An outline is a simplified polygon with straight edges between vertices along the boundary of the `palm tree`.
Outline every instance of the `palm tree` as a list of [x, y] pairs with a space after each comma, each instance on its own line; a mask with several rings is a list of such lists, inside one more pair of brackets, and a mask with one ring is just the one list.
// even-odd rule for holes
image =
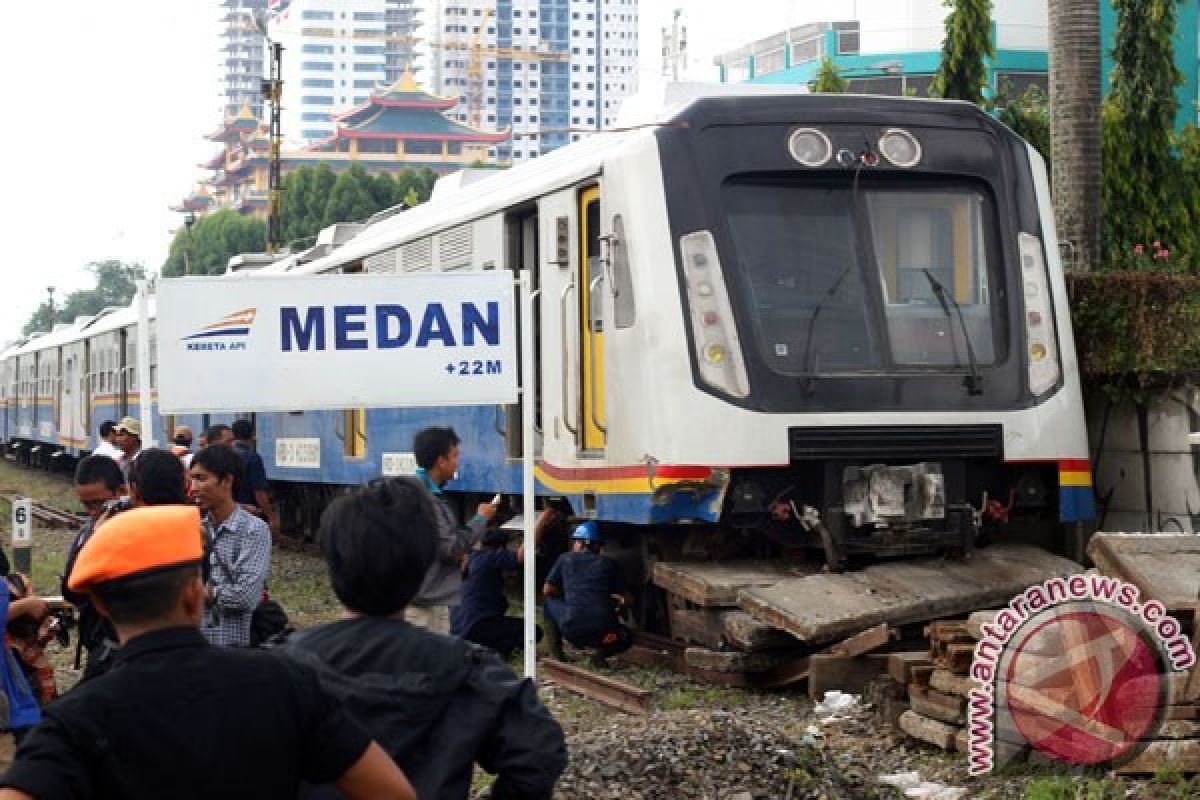
[[1072, 267], [1086, 269], [1099, 264], [1101, 257], [1101, 83], [1100, 3], [1095, 0], [1048, 0], [1050, 66], [1049, 79], [1053, 197], [1056, 223], [1060, 242], [1068, 243], [1067, 254]]

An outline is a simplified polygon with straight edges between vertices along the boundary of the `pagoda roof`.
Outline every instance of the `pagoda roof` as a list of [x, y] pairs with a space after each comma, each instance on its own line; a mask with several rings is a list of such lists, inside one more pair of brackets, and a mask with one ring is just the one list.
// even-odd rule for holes
[[239, 139], [248, 132], [256, 131], [262, 123], [255, 114], [248, 101], [245, 102], [237, 115], [226, 118], [221, 128], [205, 137], [209, 140], [228, 143]]
[[205, 211], [213, 204], [213, 198], [202, 188], [185, 198], [178, 204], [169, 209], [178, 213]]
[[334, 118], [337, 123], [337, 132], [332, 136], [313, 145], [310, 150], [319, 152], [332, 150], [339, 139], [380, 139], [441, 140], [492, 143], [507, 141], [510, 135], [507, 130], [498, 132], [481, 130], [453, 121], [444, 113], [458, 103], [455, 98], [439, 98], [420, 89], [410, 70], [406, 69], [398, 81], [382, 93], [373, 95], [368, 102]]
[[410, 68], [406, 68], [395, 83], [374, 94], [365, 102], [333, 117], [339, 124], [352, 125], [376, 113], [382, 108], [423, 109], [446, 111], [456, 106], [459, 102], [458, 98], [436, 96], [422, 89], [415, 79]]
[[198, 165], [202, 169], [216, 170], [224, 166], [225, 162], [226, 152], [224, 149], [215, 154], [208, 160]]
[[507, 141], [510, 135], [508, 130], [493, 132], [479, 130], [451, 120], [439, 113], [424, 113], [408, 109], [384, 109], [352, 126], [340, 124], [335, 135], [314, 145], [313, 150], [329, 150], [338, 139], [384, 139], [445, 140], [490, 143]]

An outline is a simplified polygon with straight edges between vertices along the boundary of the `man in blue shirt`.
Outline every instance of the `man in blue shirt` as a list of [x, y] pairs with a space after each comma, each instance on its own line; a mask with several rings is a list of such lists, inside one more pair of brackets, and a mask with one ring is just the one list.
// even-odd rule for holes
[[233, 437], [232, 447], [242, 460], [244, 466], [243, 477], [234, 487], [234, 498], [237, 503], [251, 513], [262, 516], [267, 522], [273, 538], [277, 539], [280, 533], [279, 520], [270, 498], [270, 485], [266, 475], [263, 459], [254, 448], [254, 425], [249, 419], [238, 419], [233, 424], [231, 430]]
[[560, 635], [579, 648], [596, 648], [598, 658], [602, 659], [625, 651], [632, 645], [632, 633], [618, 620], [617, 609], [630, 606], [633, 599], [619, 565], [601, 554], [603, 539], [598, 525], [591, 520], [578, 525], [572, 536], [573, 550], [558, 557], [542, 588], [545, 599], [544, 609], [552, 655], [562, 659]]
[[[468, 555], [463, 572], [464, 578], [459, 606], [451, 610], [451, 633], [496, 651], [506, 660], [511, 659], [513, 652], [523, 646], [524, 623], [521, 618], [506, 616], [508, 602], [505, 592], [505, 574], [515, 571], [525, 563], [523, 544], [518, 544], [515, 553], [507, 548], [510, 533], [502, 529], [493, 529], [484, 534], [481, 550]], [[544, 512], [535, 530], [535, 542], [539, 542], [547, 526], [548, 512]], [[537, 640], [541, 641], [542, 629], [537, 627]]]

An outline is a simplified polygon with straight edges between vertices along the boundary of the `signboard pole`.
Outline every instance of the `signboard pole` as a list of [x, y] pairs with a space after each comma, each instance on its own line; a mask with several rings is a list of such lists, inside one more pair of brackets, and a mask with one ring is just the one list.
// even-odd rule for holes
[[33, 523], [32, 506], [32, 500], [28, 498], [21, 498], [12, 502], [12, 542], [14, 557], [13, 561], [15, 570], [26, 575], [32, 576], [32, 527]]
[[536, 524], [534, 476], [535, 454], [535, 393], [534, 330], [533, 299], [531, 291], [531, 272], [523, 269], [518, 275], [521, 363], [522, 451], [524, 541], [523, 545], [524, 559], [524, 656], [525, 676], [532, 680], [536, 680], [536, 546], [534, 533]]
[[153, 435], [152, 396], [150, 382], [150, 346], [149, 297], [151, 282], [146, 280], [137, 281], [137, 311], [138, 309], [136, 364], [139, 393], [139, 421], [141, 425], [143, 448], [155, 447], [157, 443]]

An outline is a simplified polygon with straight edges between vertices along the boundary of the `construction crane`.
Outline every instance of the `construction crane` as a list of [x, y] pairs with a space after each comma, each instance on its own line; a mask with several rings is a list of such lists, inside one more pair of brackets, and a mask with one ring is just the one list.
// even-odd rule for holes
[[[469, 51], [467, 66], [467, 90], [465, 96], [468, 125], [477, 129], [482, 126], [484, 98], [484, 57], [522, 61], [537, 61], [566, 62], [571, 58], [567, 53], [532, 50], [515, 47], [485, 47], [482, 42], [488, 23], [495, 15], [495, 8], [489, 7], [484, 10], [471, 41], [430, 42], [431, 50], [456, 51]], [[435, 53], [433, 58], [441, 58]]]
[[488, 7], [484, 12], [472, 41], [470, 59], [468, 63], [467, 78], [467, 97], [468, 125], [477, 129], [481, 127], [483, 110], [483, 89], [482, 38], [488, 22], [495, 14], [495, 8]]

